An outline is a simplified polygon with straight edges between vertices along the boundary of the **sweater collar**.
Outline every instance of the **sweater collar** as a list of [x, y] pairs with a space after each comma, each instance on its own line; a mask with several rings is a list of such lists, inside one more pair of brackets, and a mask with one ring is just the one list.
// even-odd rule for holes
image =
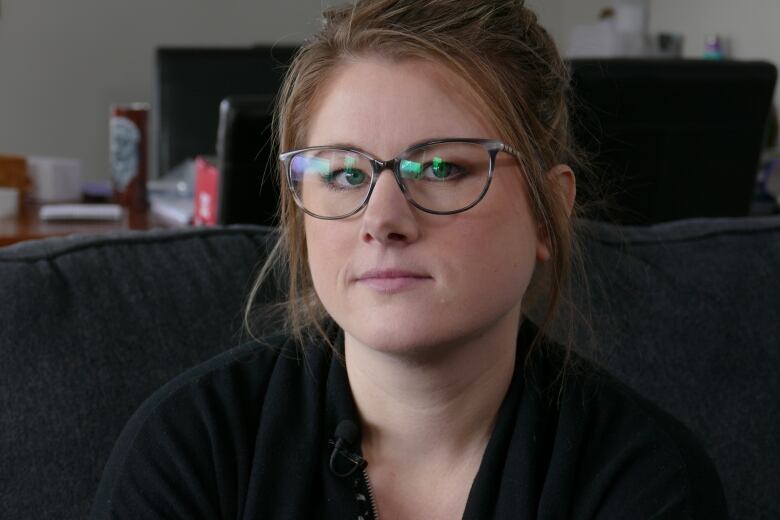
[[[517, 335], [517, 353], [512, 380], [499, 410], [495, 425], [476, 476], [471, 488], [464, 514], [464, 519], [478, 519], [493, 518], [497, 503], [500, 498], [501, 484], [505, 471], [506, 458], [512, 439], [523, 394], [524, 383], [523, 366], [529, 346], [538, 333], [538, 329], [525, 317]], [[328, 450], [328, 459], [333, 449], [332, 443], [337, 426], [343, 421], [350, 421], [357, 425], [359, 430], [360, 420], [352, 394], [343, 357], [331, 353], [327, 379], [324, 425], [324, 432], [327, 436]], [[347, 502], [354, 502], [351, 480], [337, 477], [327, 468], [332, 486], [332, 491], [346, 507]], [[343, 351], [343, 332], [339, 328], [334, 335], [334, 344]], [[359, 438], [354, 448], [356, 452], [360, 453]], [[324, 464], [328, 465], [328, 460], [324, 460]]]

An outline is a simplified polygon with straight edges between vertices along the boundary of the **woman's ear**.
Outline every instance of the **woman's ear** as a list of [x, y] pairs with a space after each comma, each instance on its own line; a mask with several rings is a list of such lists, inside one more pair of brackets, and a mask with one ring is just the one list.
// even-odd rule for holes
[[571, 216], [571, 214], [576, 196], [576, 180], [573, 170], [567, 165], [563, 164], [559, 164], [548, 170], [547, 175], [553, 179], [558, 188], [558, 192], [562, 199], [567, 216]]
[[[570, 218], [576, 196], [576, 181], [574, 173], [568, 165], [562, 164], [558, 164], [549, 170], [546, 174], [552, 181], [552, 186], [554, 186], [566, 212], [566, 216]], [[548, 237], [544, 236], [543, 230], [540, 229], [540, 237], [538, 241], [536, 255], [538, 261], [545, 261], [549, 260], [550, 256], [548, 241]]]

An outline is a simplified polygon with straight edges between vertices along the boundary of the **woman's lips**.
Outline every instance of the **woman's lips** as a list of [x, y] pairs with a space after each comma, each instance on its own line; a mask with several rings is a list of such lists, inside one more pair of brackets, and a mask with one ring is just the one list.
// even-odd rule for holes
[[357, 281], [361, 284], [375, 290], [386, 293], [392, 293], [416, 287], [428, 281], [433, 280], [430, 276], [402, 270], [388, 269], [384, 270], [372, 270], [362, 274]]

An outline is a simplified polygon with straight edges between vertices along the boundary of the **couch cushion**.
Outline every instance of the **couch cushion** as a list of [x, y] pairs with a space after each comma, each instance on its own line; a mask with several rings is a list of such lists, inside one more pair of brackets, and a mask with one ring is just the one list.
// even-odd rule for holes
[[780, 450], [775, 446], [780, 435], [780, 318], [780, 218], [763, 218], [688, 220], [647, 227], [618, 227], [593, 223], [586, 223], [585, 261], [590, 289], [587, 295], [580, 289], [577, 299], [587, 316], [586, 300], [591, 301], [592, 334], [586, 327], [579, 327], [579, 343], [588, 354], [652, 401], [681, 419], [698, 435], [720, 471], [732, 519], [780, 518]]
[[83, 518], [87, 513], [106, 460], [114, 442], [131, 413], [155, 389], [180, 372], [242, 341], [240, 336], [242, 304], [258, 257], [266, 246], [267, 231], [261, 227], [130, 233], [105, 237], [75, 237], [24, 243], [0, 250], [0, 353], [0, 518]]

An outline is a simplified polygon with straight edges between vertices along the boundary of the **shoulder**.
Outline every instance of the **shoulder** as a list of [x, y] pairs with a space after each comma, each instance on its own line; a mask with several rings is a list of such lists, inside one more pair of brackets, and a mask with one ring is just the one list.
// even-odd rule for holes
[[[309, 344], [304, 348], [284, 336], [279, 335], [231, 349], [179, 375], [151, 395], [131, 417], [117, 441], [104, 471], [93, 508], [92, 518], [104, 518], [109, 512], [140, 517], [157, 518], [157, 512], [164, 511], [164, 517], [214, 517], [223, 515], [227, 497], [215, 493], [225, 481], [250, 472], [258, 431], [265, 415], [295, 412], [295, 407], [287, 407], [288, 399], [317, 399], [318, 380], [325, 377], [328, 357], [323, 350]], [[180, 504], [176, 497], [187, 497], [186, 505]], [[225, 488], [238, 490], [240, 486]]]
[[[531, 379], [540, 385], [532, 387], [555, 421], [556, 442], [549, 466], [570, 467], [568, 474], [580, 491], [571, 504], [572, 509], [586, 514], [572, 514], [572, 518], [643, 518], [662, 513], [671, 518], [709, 519], [726, 518], [726, 508], [721, 485], [714, 465], [693, 433], [677, 419], [654, 404], [595, 364], [574, 354], [564, 363], [566, 357], [562, 347], [548, 342], [540, 347], [540, 353], [535, 356]], [[572, 468], [572, 457], [577, 463]]]
[[266, 393], [276, 385], [293, 384], [299, 379], [305, 378], [308, 371], [313, 377], [312, 363], [319, 364], [323, 361], [317, 352], [303, 351], [303, 347], [295, 343], [288, 336], [278, 335], [244, 344], [224, 352], [180, 374], [153, 393], [139, 408], [130, 419], [128, 427], [139, 428], [151, 418], [162, 413], [171, 414], [177, 421], [185, 418], [181, 416], [188, 410], [181, 405], [202, 409], [208, 409], [219, 403], [224, 407], [234, 407], [244, 400], [250, 400], [254, 403], [261, 403]]

